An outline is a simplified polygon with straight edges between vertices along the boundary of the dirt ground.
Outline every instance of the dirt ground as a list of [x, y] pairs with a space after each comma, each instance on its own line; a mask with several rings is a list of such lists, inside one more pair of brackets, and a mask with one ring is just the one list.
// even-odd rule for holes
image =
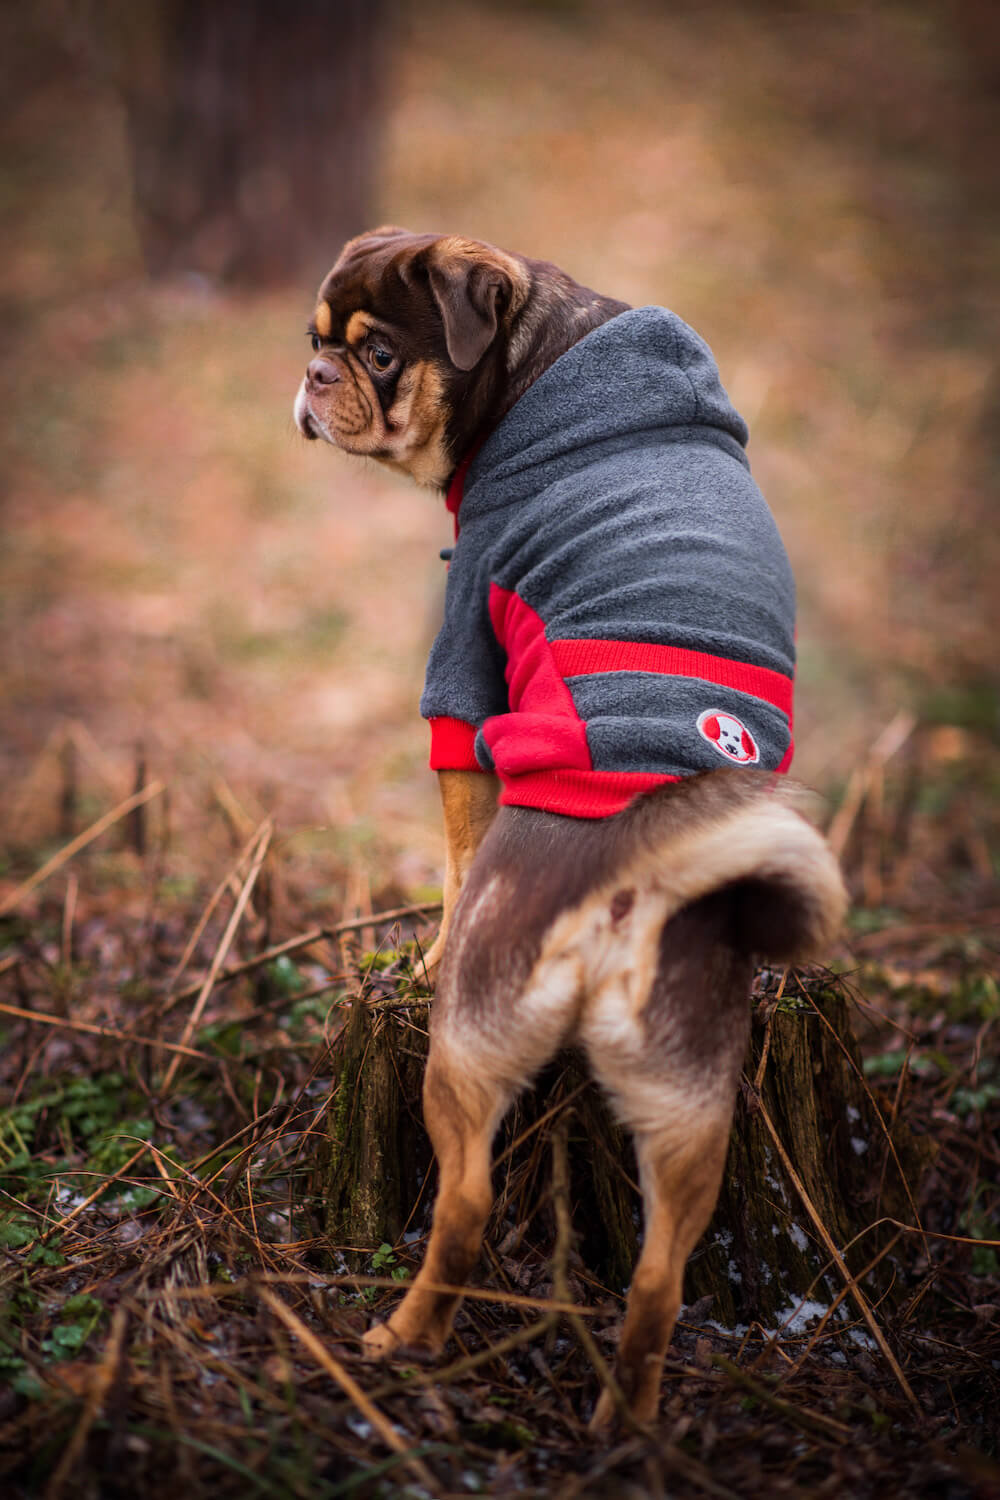
[[[228, 1343], [161, 1309], [134, 1427], [108, 1433], [100, 1405], [121, 1375], [126, 1326], [115, 1314], [131, 1224], [153, 1224], [152, 1197], [46, 1244], [37, 1237], [127, 1159], [98, 1146], [109, 1130], [160, 1144], [133, 1176], [143, 1192], [215, 1158], [227, 1136], [269, 1117], [280, 1160], [234, 1156], [233, 1205], [154, 1220], [163, 1285], [182, 1235], [227, 1274], [317, 1275], [311, 1228], [293, 1218], [286, 1157], [322, 1121], [323, 1048], [339, 1027], [335, 1006], [363, 990], [375, 942], [397, 946], [392, 920], [372, 923], [353, 948], [336, 923], [436, 900], [444, 857], [417, 698], [443, 595], [450, 519], [437, 499], [298, 437], [291, 416], [316, 282], [239, 294], [196, 276], [147, 281], [132, 221], [124, 117], [88, 25], [89, 10], [53, 2], [2, 20], [12, 103], [0, 128], [4, 220], [1, 481], [0, 985], [6, 1052], [0, 1078], [12, 1391], [0, 1403], [0, 1450], [18, 1493], [74, 1494], [66, 1452], [91, 1455], [79, 1493], [105, 1494], [121, 1452], [203, 1493], [252, 1493], [377, 1494], [385, 1453], [325, 1405], [304, 1411], [301, 1466], [268, 1466], [300, 1418], [288, 1404], [289, 1330], [243, 1300]], [[799, 583], [796, 774], [822, 792], [858, 906], [836, 964], [874, 1015], [865, 1048], [893, 1119], [913, 1063], [913, 1115], [943, 1151], [918, 1207], [959, 1240], [907, 1261], [908, 1296], [931, 1306], [956, 1379], [933, 1379], [927, 1349], [901, 1342], [935, 1448], [878, 1359], [832, 1396], [821, 1371], [783, 1438], [742, 1418], [744, 1400], [782, 1424], [766, 1400], [781, 1355], [754, 1353], [756, 1392], [724, 1383], [703, 1333], [686, 1336], [671, 1379], [691, 1400], [671, 1411], [669, 1452], [630, 1448], [603, 1469], [564, 1410], [547, 1480], [539, 1424], [483, 1440], [488, 1391], [426, 1398], [418, 1435], [437, 1493], [513, 1490], [573, 1494], [739, 1494], [1000, 1494], [988, 1394], [996, 1385], [997, 1211], [1000, 678], [997, 668], [997, 186], [989, 140], [995, 59], [986, 7], [883, 4], [866, 7], [433, 3], [394, 11], [382, 93], [382, 152], [372, 220], [459, 231], [562, 264], [581, 281], [629, 301], [670, 305], [710, 341], [732, 400], [750, 423], [752, 468], [779, 522]], [[326, 937], [267, 970], [269, 986], [217, 989], [189, 1031], [177, 984], [205, 978], [257, 848], [264, 871], [228, 960], [251, 958], [318, 923]], [[172, 1468], [159, 1445], [196, 1418], [190, 1347], [213, 1354], [225, 1406]], [[217, 1059], [189, 1058], [169, 1109], [149, 1104], [164, 1039]], [[74, 859], [59, 852], [138, 788], [149, 802]], [[259, 1435], [273, 1419], [282, 1435], [249, 1454], [225, 1429], [240, 1420]], [[50, 1406], [32, 1385], [63, 1358], [68, 1367]], [[329, 1418], [345, 1441], [334, 1463], [317, 1433]], [[493, 1406], [519, 1406], [528, 1362]], [[25, 1009], [112, 1033], [39, 1026]], [[295, 1014], [281, 1038], [271, 1010], [284, 995]], [[270, 1231], [252, 1221], [255, 1190], [269, 1199]], [[399, 1246], [385, 1248], [375, 1272], [408, 1264]], [[366, 1308], [337, 1312], [348, 1343]], [[411, 1440], [395, 1386], [386, 1409]], [[507, 1330], [482, 1322], [471, 1345]], [[51, 856], [52, 875], [21, 892]]]

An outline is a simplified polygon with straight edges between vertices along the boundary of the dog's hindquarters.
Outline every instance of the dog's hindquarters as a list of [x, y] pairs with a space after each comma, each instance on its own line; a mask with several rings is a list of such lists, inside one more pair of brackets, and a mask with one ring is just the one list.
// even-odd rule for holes
[[[491, 1203], [490, 1152], [493, 1134], [510, 1100], [564, 1044], [579, 1043], [619, 1116], [634, 1133], [645, 1212], [644, 1247], [636, 1268], [618, 1358], [618, 1377], [640, 1421], [655, 1415], [662, 1362], [679, 1306], [684, 1263], [711, 1216], [723, 1170], [736, 1087], [746, 1043], [753, 951], [783, 958], [824, 940], [839, 919], [843, 895], [835, 865], [822, 839], [772, 792], [770, 779], [722, 772], [644, 798], [613, 819], [584, 822], [517, 808], [502, 808], [480, 851], [458, 905], [433, 1010], [431, 1052], [425, 1087], [425, 1119], [440, 1165], [440, 1184], [428, 1254], [412, 1289], [389, 1323], [367, 1336], [371, 1353], [386, 1353], [399, 1342], [436, 1352], [447, 1338], [458, 1295], [431, 1288], [461, 1283], [473, 1268]], [[603, 1399], [595, 1423], [612, 1416]]]

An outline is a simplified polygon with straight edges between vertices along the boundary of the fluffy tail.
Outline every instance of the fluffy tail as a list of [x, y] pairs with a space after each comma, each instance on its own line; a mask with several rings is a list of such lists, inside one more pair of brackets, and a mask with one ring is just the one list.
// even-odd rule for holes
[[795, 808], [802, 795], [786, 784], [771, 782], [751, 788], [732, 786], [733, 796], [718, 795], [718, 787], [705, 788], [706, 796], [693, 798], [686, 814], [671, 831], [666, 860], [658, 862], [658, 883], [667, 890], [669, 907], [675, 911], [722, 888], [731, 888], [736, 896], [736, 941], [744, 950], [774, 962], [794, 962], [820, 955], [836, 937], [846, 911], [847, 897], [838, 864], [824, 837]]

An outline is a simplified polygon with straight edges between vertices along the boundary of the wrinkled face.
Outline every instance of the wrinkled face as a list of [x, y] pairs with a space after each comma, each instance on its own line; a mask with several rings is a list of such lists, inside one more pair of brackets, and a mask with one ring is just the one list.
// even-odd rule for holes
[[501, 320], [517, 303], [517, 292], [528, 276], [513, 258], [475, 242], [383, 229], [350, 241], [324, 282], [308, 332], [313, 353], [293, 408], [298, 429], [308, 438], [320, 438], [349, 453], [371, 457], [402, 470], [421, 484], [444, 487], [455, 462], [454, 412], [484, 375], [480, 368], [498, 335]]

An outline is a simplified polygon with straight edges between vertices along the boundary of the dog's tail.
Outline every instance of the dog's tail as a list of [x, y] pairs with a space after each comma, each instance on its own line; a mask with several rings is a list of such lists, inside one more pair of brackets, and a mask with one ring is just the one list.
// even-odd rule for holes
[[775, 781], [722, 785], [714, 776], [696, 788], [678, 820], [671, 816], [666, 849], [659, 840], [657, 882], [667, 893], [668, 915], [724, 888], [734, 894], [735, 945], [771, 962], [796, 962], [821, 955], [835, 939], [846, 911], [847, 895], [836, 858], [822, 834], [813, 827], [799, 809], [806, 799], [795, 786]]

